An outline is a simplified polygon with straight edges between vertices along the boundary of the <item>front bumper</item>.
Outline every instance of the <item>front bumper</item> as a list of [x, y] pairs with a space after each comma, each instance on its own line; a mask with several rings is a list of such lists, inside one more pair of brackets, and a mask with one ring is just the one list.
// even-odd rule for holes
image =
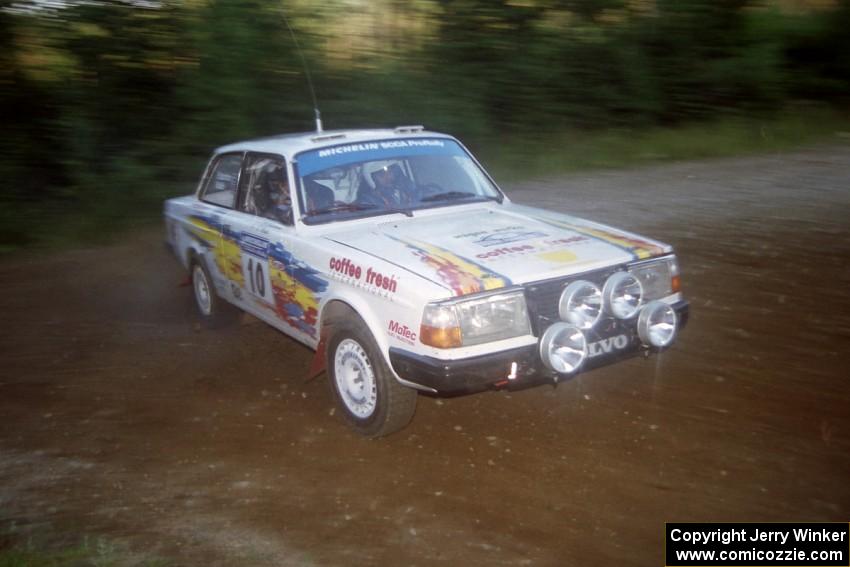
[[[568, 375], [558, 375], [548, 370], [542, 363], [539, 353], [539, 344], [462, 359], [447, 360], [421, 355], [402, 349], [390, 348], [389, 355], [391, 364], [397, 375], [405, 380], [445, 394], [475, 391], [515, 383], [529, 383], [538, 379], [568, 377], [587, 370], [604, 366], [643, 353], [658, 351], [642, 344], [638, 336], [635, 323], [619, 323], [605, 333], [609, 336], [626, 335], [627, 341], [625, 348], [610, 351], [597, 347], [576, 373]], [[680, 301], [672, 305], [679, 319], [678, 332], [685, 328], [689, 315], [689, 302]], [[591, 342], [601, 341], [607, 337], [591, 337]]]

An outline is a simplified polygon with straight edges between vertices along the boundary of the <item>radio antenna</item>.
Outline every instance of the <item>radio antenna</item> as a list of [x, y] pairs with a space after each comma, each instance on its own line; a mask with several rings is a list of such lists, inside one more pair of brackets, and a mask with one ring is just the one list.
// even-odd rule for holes
[[297, 50], [302, 63], [310, 91], [312, 99], [315, 118], [316, 129], [317, 133], [322, 133], [323, 131], [321, 116], [317, 101], [315, 92], [309, 68], [299, 43], [289, 22], [284, 12], [282, 15], [285, 23], [289, 31]]

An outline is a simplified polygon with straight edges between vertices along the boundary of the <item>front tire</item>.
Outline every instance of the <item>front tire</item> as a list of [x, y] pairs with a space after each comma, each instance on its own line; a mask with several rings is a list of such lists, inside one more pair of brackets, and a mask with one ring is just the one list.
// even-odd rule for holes
[[191, 271], [191, 276], [195, 305], [204, 324], [211, 328], [218, 328], [233, 322], [238, 314], [236, 309], [218, 296], [208, 270], [200, 259], [196, 259], [192, 262]]
[[327, 363], [329, 382], [336, 402], [347, 422], [359, 433], [368, 437], [379, 437], [388, 435], [405, 427], [411, 420], [415, 411], [417, 392], [400, 384], [393, 375], [371, 334], [363, 321], [357, 318], [339, 323], [331, 339], [327, 353]]

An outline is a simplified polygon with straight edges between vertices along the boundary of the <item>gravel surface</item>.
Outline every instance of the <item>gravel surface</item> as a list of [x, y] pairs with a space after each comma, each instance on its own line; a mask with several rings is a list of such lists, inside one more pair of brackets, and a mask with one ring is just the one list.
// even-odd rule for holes
[[231, 329], [212, 331], [198, 326], [180, 267], [162, 248], [160, 231], [139, 232], [109, 247], [24, 256], [0, 264], [0, 345], [3, 363], [0, 392], [0, 544], [33, 534], [53, 534], [56, 539], [103, 535], [145, 557], [160, 556], [177, 565], [663, 565], [664, 521], [847, 521], [850, 513], [850, 388], [846, 361], [850, 342], [850, 147], [827, 147], [770, 156], [717, 160], [537, 180], [508, 188], [514, 201], [572, 213], [638, 232], [676, 246], [692, 319], [674, 348], [652, 359], [636, 359], [587, 373], [560, 385], [445, 399], [421, 397], [413, 423], [404, 431], [379, 441], [362, 440], [343, 426], [324, 379], [304, 381], [312, 353], [250, 317]]

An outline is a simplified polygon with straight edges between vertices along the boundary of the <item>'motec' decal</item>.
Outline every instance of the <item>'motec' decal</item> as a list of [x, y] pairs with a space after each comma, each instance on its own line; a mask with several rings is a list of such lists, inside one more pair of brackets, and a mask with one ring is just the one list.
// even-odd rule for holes
[[390, 335], [402, 341], [412, 345], [416, 342], [417, 334], [411, 328], [396, 321], [390, 319], [388, 329]]

